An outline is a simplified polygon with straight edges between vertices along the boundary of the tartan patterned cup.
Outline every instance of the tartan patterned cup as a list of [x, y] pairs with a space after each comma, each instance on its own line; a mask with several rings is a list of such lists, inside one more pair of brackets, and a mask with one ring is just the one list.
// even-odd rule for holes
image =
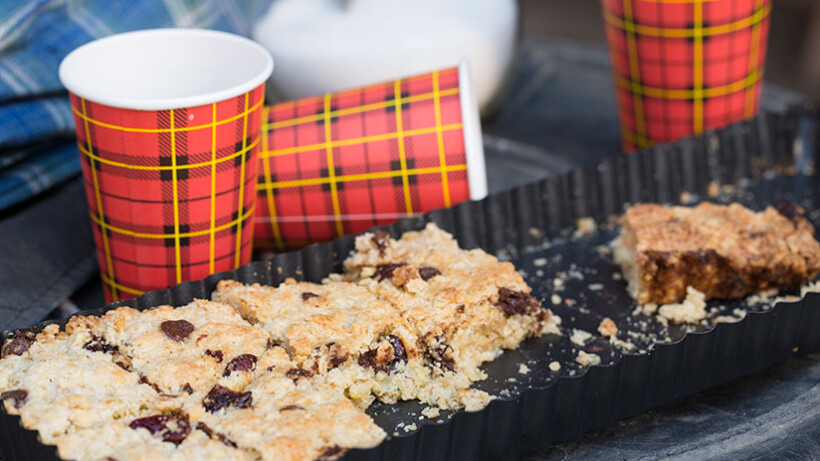
[[255, 242], [258, 247], [278, 250], [302, 247], [313, 242], [329, 240], [342, 235], [361, 232], [373, 226], [387, 224], [401, 218], [418, 215], [434, 209], [448, 207], [465, 200], [482, 198], [488, 193], [478, 112], [470, 87], [467, 66], [461, 66], [365, 87], [286, 102], [265, 108], [259, 174]]
[[755, 116], [759, 108], [759, 99], [763, 79], [771, 0], [601, 0], [612, 64], [621, 123], [624, 150], [628, 152], [722, 126]]
[[159, 29], [112, 36], [80, 47], [65, 58], [60, 67], [60, 77], [70, 94], [91, 217], [105, 294], [108, 301], [123, 299], [240, 266], [250, 260], [252, 248], [252, 219], [256, 203], [255, 187], [265, 82], [272, 72], [273, 61], [265, 49], [249, 40], [226, 33], [200, 30]]

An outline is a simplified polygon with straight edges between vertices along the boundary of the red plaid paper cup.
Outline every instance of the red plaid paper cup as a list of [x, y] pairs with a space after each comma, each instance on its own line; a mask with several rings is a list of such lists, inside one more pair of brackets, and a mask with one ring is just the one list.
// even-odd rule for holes
[[112, 302], [240, 266], [251, 259], [252, 233], [261, 121], [264, 99], [264, 83], [272, 72], [272, 58], [262, 47], [244, 38], [220, 32], [178, 29], [161, 29], [124, 34], [95, 41], [70, 53], [60, 65], [60, 77], [70, 94], [96, 246], [106, 298]]
[[602, 0], [602, 4], [619, 108], [624, 149], [628, 152], [746, 119], [757, 115], [764, 70], [771, 0]]
[[471, 92], [466, 64], [461, 66], [365, 87], [286, 102], [266, 108], [263, 118], [263, 147], [260, 157], [255, 243], [260, 247], [276, 250], [301, 247], [313, 242], [325, 241], [435, 209], [451, 206], [465, 200], [482, 198], [488, 193], [477, 105]]

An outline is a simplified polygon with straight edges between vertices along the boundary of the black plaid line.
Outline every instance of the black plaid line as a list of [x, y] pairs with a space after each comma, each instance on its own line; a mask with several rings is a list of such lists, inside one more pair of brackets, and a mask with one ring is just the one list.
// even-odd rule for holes
[[[704, 102], [704, 103], [710, 98], [706, 96], [705, 92], [709, 87], [705, 86], [701, 88], [701, 92], [702, 94], [700, 98], [696, 98], [695, 98], [694, 94], [693, 94], [685, 99], [690, 103], [693, 103], [697, 99]], [[694, 92], [694, 89], [695, 91], [694, 85], [687, 85], [686, 90]]]
[[102, 169], [101, 162], [92, 157], [100, 158], [99, 149], [95, 146], [91, 144], [90, 149], [91, 155], [84, 155], [86, 161], [89, 166], [93, 166], [98, 172]]
[[[190, 226], [187, 224], [180, 224], [179, 227], [179, 232], [182, 233], [189, 233], [190, 231]], [[180, 237], [179, 242], [180, 246], [188, 246], [190, 242], [190, 237], [185, 236], [187, 237]]]
[[231, 233], [232, 234], [236, 234], [237, 230], [237, 225], [236, 227], [235, 223], [238, 219], [239, 215], [239, 211], [237, 210], [238, 211], [233, 211], [231, 214], [231, 218], [230, 223], [232, 223], [230, 227]]
[[[320, 177], [325, 178], [329, 177], [329, 168], [320, 168]], [[335, 176], [343, 176], [343, 171], [342, 167], [334, 167]], [[322, 190], [327, 191], [331, 190], [331, 186], [330, 183], [323, 183], [321, 186]], [[337, 190], [340, 190], [344, 188], [344, 183], [340, 181], [337, 185]]]
[[[188, 179], [189, 175], [189, 168], [182, 168], [177, 170], [177, 180], [184, 180]], [[178, 155], [176, 159], [177, 165], [189, 165], [189, 155]]]
[[[321, 108], [316, 111], [315, 115], [319, 117], [315, 123], [318, 125], [324, 125], [324, 115], [325, 113], [324, 108]], [[338, 111], [338, 107], [335, 105], [331, 105], [329, 109], [331, 113]], [[334, 115], [331, 115], [330, 120], [331, 123], [335, 123], [338, 119], [338, 116]]]
[[[159, 156], [159, 166], [164, 167], [169, 167], [173, 165], [173, 159], [169, 156]], [[160, 179], [164, 181], [170, 181], [173, 179], [173, 175], [172, 170], [168, 169], [163, 169], [165, 170], [160, 170]]]
[[[396, 105], [392, 104], [385, 107], [385, 112], [395, 112], [395, 106]], [[404, 102], [401, 104], [402, 110], [408, 110], [410, 106], [410, 102]], [[394, 101], [395, 97], [393, 93], [385, 97], [386, 102]], [[401, 92], [401, 96], [402, 100], [409, 98], [409, 92]]]
[[[708, 41], [711, 36], [703, 34], [701, 36], [701, 43], [704, 43]], [[689, 30], [695, 30], [695, 23], [687, 23], [685, 28]], [[695, 43], [695, 36], [687, 36], [686, 39], [687, 43]], [[702, 21], [701, 25], [701, 29], [705, 29], [711, 26], [706, 21]]]
[[[400, 160], [390, 161], [390, 167], [391, 171], [398, 172], [402, 170]], [[415, 169], [416, 166], [415, 159], [406, 159], [405, 161], [408, 170]], [[392, 177], [392, 183], [399, 186], [403, 185], [403, 179], [401, 175]], [[408, 175], [408, 184], [416, 184], [416, 179], [415, 175]]]
[[[244, 146], [245, 151], [241, 154], [234, 157], [235, 166], [241, 166], [243, 161], [247, 164], [250, 154], [251, 149], [249, 147], [253, 141], [249, 138], [246, 138], [244, 141], [245, 148]], [[237, 153], [243, 150], [243, 142], [240, 140], [235, 143], [234, 148], [234, 153]]]
[[[166, 247], [173, 247], [175, 244], [175, 239], [172, 235], [172, 237], [167, 237], [164, 239], [164, 243]], [[167, 235], [168, 234], [174, 234], [174, 226], [172, 225], [164, 225], [163, 228], [163, 233]]]

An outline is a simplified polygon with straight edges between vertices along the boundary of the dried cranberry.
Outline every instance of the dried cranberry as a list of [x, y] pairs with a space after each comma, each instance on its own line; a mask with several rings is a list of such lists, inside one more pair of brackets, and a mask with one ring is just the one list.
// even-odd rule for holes
[[18, 409], [25, 404], [28, 398], [28, 391], [21, 389], [16, 389], [14, 390], [7, 391], [0, 394], [0, 400], [4, 400], [11, 399], [14, 401], [14, 408]]
[[541, 306], [536, 299], [521, 291], [514, 291], [507, 288], [500, 288], [498, 294], [498, 302], [495, 304], [508, 316], [536, 312], [534, 311]]
[[215, 358], [218, 363], [221, 363], [223, 360], [223, 352], [220, 350], [213, 350], [207, 349], [204, 354], [214, 358]]
[[383, 265], [377, 267], [375, 272], [372, 277], [378, 279], [379, 282], [385, 279], [393, 279], [394, 271], [398, 268], [406, 265], [406, 263], [392, 263]]
[[164, 321], [160, 326], [161, 329], [166, 336], [171, 339], [178, 342], [184, 341], [193, 332], [195, 328], [193, 324], [185, 320], [173, 320], [169, 321]]
[[293, 368], [286, 372], [286, 376], [296, 382], [301, 378], [309, 378], [313, 376], [313, 372], [309, 370], [301, 368]]
[[204, 433], [211, 439], [216, 439], [224, 444], [233, 448], [238, 448], [235, 442], [223, 434], [214, 431], [208, 426], [202, 422], [198, 422], [196, 428]]
[[307, 301], [307, 300], [318, 296], [317, 294], [310, 292], [303, 292], [301, 295], [303, 301]]
[[236, 357], [230, 361], [227, 365], [223, 374], [223, 376], [229, 376], [232, 372], [237, 371], [252, 371], [256, 367], [257, 357], [251, 354], [243, 354]]
[[160, 414], [137, 419], [128, 424], [130, 428], [135, 430], [141, 428], [147, 429], [153, 435], [159, 435], [164, 442], [170, 442], [178, 445], [187, 437], [190, 432], [191, 428], [187, 417]]
[[250, 408], [252, 403], [252, 396], [251, 392], [237, 392], [223, 386], [216, 384], [203, 400], [203, 406], [208, 412], [213, 413], [227, 407], [234, 407], [242, 409]]
[[182, 387], [181, 390], [189, 394], [193, 394], [194, 391], [192, 387], [189, 383], [185, 383]]
[[9, 355], [21, 355], [27, 351], [35, 341], [36, 333], [29, 331], [17, 330], [12, 335], [5, 343], [0, 351], [0, 357], [5, 357]]
[[279, 409], [280, 412], [290, 411], [299, 410], [303, 410], [305, 409], [301, 406], [297, 405], [287, 405]]
[[327, 461], [331, 460], [336, 459], [347, 450], [337, 445], [333, 445], [325, 448], [324, 449], [317, 460], [318, 461]]
[[788, 219], [793, 220], [803, 214], [802, 208], [798, 205], [792, 202], [785, 202], [780, 204], [777, 208], [777, 210], [780, 214]]
[[384, 257], [385, 255], [385, 250], [390, 240], [390, 234], [384, 231], [378, 231], [373, 234], [372, 240], [377, 247], [379, 251], [379, 256]]
[[431, 267], [420, 267], [418, 270], [421, 278], [425, 281], [427, 281], [432, 278], [438, 275], [441, 275], [441, 273], [438, 269]]

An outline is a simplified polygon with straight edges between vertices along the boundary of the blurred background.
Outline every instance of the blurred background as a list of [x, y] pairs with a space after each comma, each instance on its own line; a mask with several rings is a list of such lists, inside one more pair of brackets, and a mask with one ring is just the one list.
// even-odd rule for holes
[[[765, 80], [814, 98], [820, 97], [820, 0], [774, 0], [771, 22]], [[600, 2], [596, 0], [521, 0], [522, 34], [527, 37], [566, 39], [602, 47], [607, 47]]]

